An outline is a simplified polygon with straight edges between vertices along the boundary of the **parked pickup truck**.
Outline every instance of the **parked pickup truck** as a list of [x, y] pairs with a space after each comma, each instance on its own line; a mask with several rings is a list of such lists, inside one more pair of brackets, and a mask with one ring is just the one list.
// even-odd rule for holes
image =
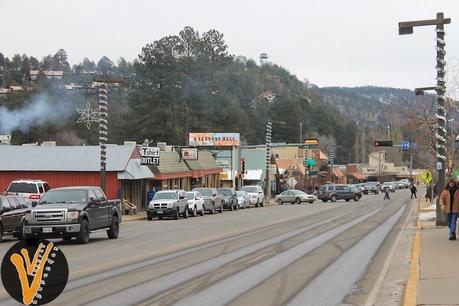
[[35, 237], [38, 238], [62, 238], [66, 241], [76, 237], [77, 242], [84, 244], [89, 242], [89, 234], [96, 231], [106, 231], [109, 239], [117, 239], [119, 232], [119, 226], [121, 222], [121, 213], [119, 208], [120, 200], [107, 200], [105, 194], [99, 187], [89, 186], [67, 187], [52, 189], [47, 192], [39, 202], [33, 202], [31, 212], [26, 215], [22, 230], [24, 239]]

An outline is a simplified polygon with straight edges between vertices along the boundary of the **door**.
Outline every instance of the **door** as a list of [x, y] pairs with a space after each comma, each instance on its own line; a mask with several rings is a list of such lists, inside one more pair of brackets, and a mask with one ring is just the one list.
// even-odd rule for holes
[[336, 193], [337, 199], [344, 199], [345, 197], [345, 193], [344, 186], [335, 186]]
[[99, 189], [95, 189], [94, 191], [99, 202], [100, 202], [99, 207], [99, 220], [100, 224], [99, 227], [107, 227], [109, 224], [111, 218], [109, 217], [110, 213], [110, 206], [102, 191]]
[[9, 197], [8, 199], [11, 207], [12, 217], [12, 221], [14, 229], [15, 228], [20, 224], [22, 218], [25, 213], [25, 210], [22, 209], [21, 205], [17, 199], [13, 197]]
[[90, 204], [88, 204], [87, 208], [87, 212], [89, 216], [90, 221], [89, 222], [89, 227], [92, 231], [92, 229], [96, 229], [101, 227], [101, 217], [100, 215], [102, 211], [100, 208], [100, 204], [96, 194], [94, 190], [90, 189], [88, 192], [89, 197], [88, 197]]
[[4, 232], [13, 230], [14, 228], [14, 212], [12, 209], [9, 201], [8, 198], [4, 198], [0, 200], [2, 205], [1, 210], [1, 214], [3, 225], [3, 230]]

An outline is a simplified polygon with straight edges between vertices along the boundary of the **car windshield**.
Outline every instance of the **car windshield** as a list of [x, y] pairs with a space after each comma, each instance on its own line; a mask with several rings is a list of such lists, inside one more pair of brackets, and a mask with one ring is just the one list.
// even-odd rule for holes
[[174, 199], [177, 199], [178, 197], [178, 193], [176, 192], [159, 192], [155, 194], [154, 200]]
[[193, 191], [197, 191], [201, 193], [201, 195], [207, 197], [211, 197], [212, 195], [212, 189], [208, 188], [196, 188], [198, 189], [193, 189]]
[[186, 193], [186, 196], [188, 200], [193, 200], [195, 196], [195, 194], [193, 193], [190, 192]]
[[243, 191], [237, 191], [237, 196], [239, 197], [243, 197], [245, 192]]
[[8, 189], [8, 192], [15, 193], [37, 193], [37, 187], [35, 183], [29, 183], [21, 182], [23, 183], [16, 182], [18, 183], [12, 183]]
[[227, 189], [220, 189], [219, 188], [218, 193], [223, 195], [226, 196], [231, 196], [232, 194], [231, 190]]
[[75, 203], [88, 203], [88, 194], [87, 190], [82, 190], [78, 189], [72, 190], [67, 189], [65, 190], [51, 190], [46, 193], [38, 204], [42, 205], [60, 203], [70, 204]]
[[243, 191], [249, 192], [252, 193], [258, 193], [258, 190], [256, 186], [244, 186], [240, 189]]

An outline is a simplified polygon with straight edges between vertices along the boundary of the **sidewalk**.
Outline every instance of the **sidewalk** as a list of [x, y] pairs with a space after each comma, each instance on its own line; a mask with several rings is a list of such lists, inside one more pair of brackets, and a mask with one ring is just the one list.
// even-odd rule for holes
[[[435, 220], [426, 220], [422, 221], [420, 217], [418, 229], [420, 236], [419, 244], [420, 248], [417, 252], [416, 238], [414, 242], [412, 268], [412, 276], [419, 275], [413, 283], [407, 285], [406, 294], [410, 291], [410, 285], [417, 293], [411, 298], [405, 297], [405, 301], [404, 305], [459, 305], [459, 240], [453, 241], [449, 241], [448, 228], [444, 226], [439, 227], [435, 225]], [[430, 203], [426, 203], [424, 198], [418, 202], [420, 215], [433, 211]], [[413, 270], [415, 266], [418, 271]]]

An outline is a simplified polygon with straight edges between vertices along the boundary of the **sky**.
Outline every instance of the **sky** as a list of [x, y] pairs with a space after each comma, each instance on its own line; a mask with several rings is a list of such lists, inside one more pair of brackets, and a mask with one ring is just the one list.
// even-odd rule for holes
[[268, 53], [269, 61], [284, 67], [302, 80], [306, 79], [319, 86], [353, 86], [370, 85], [409, 88], [433, 86], [435, 82], [435, 34], [434, 27], [415, 28], [413, 35], [398, 36], [398, 22], [423, 19], [434, 19], [437, 12], [442, 12], [452, 20], [450, 25], [446, 25], [446, 58], [453, 61], [459, 57], [459, 0], [451, 0], [247, 0], [161, 0], [0, 0], [0, 25], [3, 30], [0, 36], [0, 52], [9, 57], [17, 53], [30, 55], [38, 58], [54, 53], [61, 48], [65, 49], [72, 65], [78, 63], [85, 57], [96, 61], [105, 55], [115, 62], [121, 56], [129, 60], [136, 59], [143, 46], [167, 35], [176, 34], [186, 26], [191, 26], [200, 32], [215, 29], [223, 33], [231, 54], [244, 56], [258, 61], [260, 53]]

